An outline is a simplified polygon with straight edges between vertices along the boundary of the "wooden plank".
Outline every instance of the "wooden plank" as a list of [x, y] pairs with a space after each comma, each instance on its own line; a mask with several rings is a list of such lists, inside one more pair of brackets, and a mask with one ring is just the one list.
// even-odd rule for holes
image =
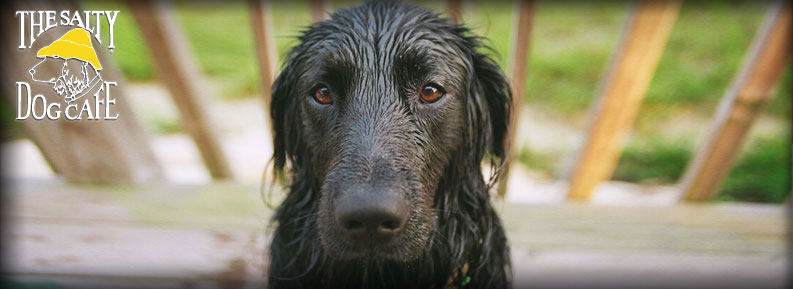
[[717, 193], [739, 152], [747, 133], [767, 102], [772, 97], [771, 93], [777, 84], [790, 53], [791, 37], [791, 9], [789, 1], [779, 1], [768, 12], [764, 23], [757, 32], [744, 63], [732, 85], [723, 98], [712, 125], [709, 136], [688, 168], [681, 183], [682, 195], [686, 201], [700, 201], [712, 199]]
[[[785, 210], [780, 207], [754, 208], [743, 203], [731, 207], [705, 206], [678, 206], [658, 208], [621, 208], [590, 206], [522, 206], [511, 204], [504, 208], [512, 226], [509, 232], [515, 282], [532, 286], [516, 288], [591, 288], [578, 282], [595, 282], [609, 288], [622, 288], [627, 284], [646, 284], [649, 275], [652, 281], [677, 280], [671, 288], [687, 288], [686, 284], [711, 284], [722, 279], [740, 283], [773, 284], [770, 288], [782, 288], [786, 274], [786, 247]], [[223, 288], [223, 282], [236, 282], [247, 285], [233, 288], [259, 288], [266, 277], [266, 255], [268, 236], [266, 232], [231, 229], [199, 229], [175, 225], [167, 222], [157, 223], [89, 221], [78, 222], [70, 220], [18, 218], [13, 218], [15, 234], [7, 239], [11, 260], [5, 273], [14, 276], [33, 276], [80, 288], [106, 288], [103, 283], [120, 284], [109, 288], [179, 288], [171, 285], [191, 284], [193, 288]], [[641, 278], [630, 278], [625, 275], [637, 275]], [[578, 272], [575, 277], [570, 276], [570, 271]], [[691, 219], [691, 214], [704, 217]], [[154, 283], [149, 287], [141, 284]], [[579, 238], [584, 233], [588, 238]]]
[[462, 23], [462, 0], [446, 0], [447, 14], [450, 22], [459, 24]]
[[270, 12], [269, 0], [250, 0], [251, 25], [253, 30], [256, 50], [258, 60], [265, 111], [269, 118], [271, 95], [271, 90], [276, 74], [276, 69], [277, 61], [274, 36], [272, 28], [272, 20]]
[[[95, 222], [79, 222], [24, 218], [15, 220], [15, 237], [10, 240], [15, 249], [12, 255], [14, 261], [8, 273], [15, 275], [42, 277], [78, 288], [247, 288], [243, 286], [226, 287], [228, 283], [247, 284], [251, 288], [262, 288], [261, 284], [266, 273], [265, 258], [267, 243], [264, 232], [249, 232], [234, 230], [207, 230], [161, 226], [137, 223]], [[142, 281], [147, 285], [129, 286]], [[99, 286], [105, 284], [110, 285], [123, 284], [127, 286]], [[204, 286], [184, 286], [191, 283]]]
[[[6, 273], [15, 276], [33, 276], [60, 282], [122, 283], [127, 286], [73, 286], [80, 288], [150, 288], [140, 282], [191, 284], [191, 288], [216, 288], [222, 280], [245, 282], [248, 288], [256, 287], [266, 273], [265, 258], [268, 236], [264, 224], [272, 212], [256, 202], [260, 197], [257, 188], [226, 183], [198, 186], [163, 184], [134, 190], [110, 186], [96, 187], [65, 186], [56, 182], [36, 182], [28, 181], [8, 192], [10, 203], [3, 212], [9, 233], [3, 241], [8, 247]], [[508, 203], [498, 208], [510, 240], [516, 289], [521, 284], [544, 288], [590, 287], [568, 281], [587, 282], [609, 288], [622, 288], [634, 282], [641, 288], [647, 287], [647, 280], [677, 280], [674, 287], [685, 288], [687, 284], [712, 284], [720, 280], [755, 282], [746, 287], [755, 288], [762, 284], [781, 289], [787, 272], [787, 207], [780, 205], [733, 203], [706, 205], [692, 204], [658, 207], [620, 207], [570, 203], [554, 206]], [[143, 214], [140, 208], [172, 208], [168, 210], [157, 209], [155, 214]], [[218, 204], [227, 209], [206, 211], [206, 207]], [[244, 208], [228, 209], [231, 204], [246, 204]], [[610, 280], [623, 284], [602, 284]]]
[[504, 197], [508, 189], [509, 169], [510, 164], [514, 158], [515, 153], [514, 146], [514, 136], [522, 105], [525, 94], [525, 86], [527, 73], [533, 13], [533, 2], [526, 0], [519, 0], [515, 2], [516, 10], [512, 36], [513, 42], [510, 59], [512, 60], [509, 65], [511, 89], [513, 93], [512, 104], [513, 109], [510, 118], [506, 144], [507, 158], [501, 173], [500, 180], [497, 188], [497, 192], [500, 197]]
[[627, 23], [619, 49], [605, 77], [605, 81], [600, 94], [598, 103], [593, 107], [585, 145], [580, 153], [575, 167], [569, 181], [568, 198], [574, 200], [587, 200], [598, 185], [611, 177], [618, 161], [625, 138], [631, 130], [647, 88], [651, 80], [677, 16], [681, 5], [681, 1], [657, 1], [648, 0], [637, 2]]
[[312, 0], [310, 1], [312, 20], [313, 22], [317, 22], [325, 20], [329, 18], [329, 13], [331, 10], [331, 8], [329, 0]]
[[232, 173], [218, 137], [211, 124], [210, 116], [206, 110], [206, 94], [209, 90], [186, 45], [186, 40], [173, 18], [173, 13], [167, 3], [156, 1], [135, 1], [130, 3], [129, 7], [144, 38], [159, 77], [169, 90], [180, 113], [182, 124], [187, 132], [193, 139], [210, 174], [215, 179], [232, 178]]
[[[68, 121], [62, 117], [56, 120], [35, 120], [31, 118], [21, 121], [27, 135], [37, 146], [53, 171], [69, 182], [82, 183], [147, 183], [162, 179], [163, 175], [162, 170], [148, 142], [148, 137], [139, 124], [127, 100], [129, 96], [126, 91], [123, 76], [116, 68], [112, 60], [106, 53], [106, 47], [93, 40], [94, 49], [103, 68], [99, 73], [104, 81], [116, 82], [119, 84], [110, 87], [110, 95], [116, 102], [111, 109], [111, 115], [117, 113], [119, 117], [115, 120], [90, 120]], [[31, 96], [39, 94], [43, 95], [48, 103], [59, 103], [64, 105], [63, 98], [54, 94], [52, 85], [31, 81], [28, 70], [42, 60], [35, 57], [39, 49], [51, 43], [68, 31], [68, 27], [54, 28], [40, 35], [32, 47], [24, 50], [18, 50], [10, 44], [19, 42], [19, 19], [14, 17], [14, 13], [7, 13], [2, 18], [2, 39], [4, 44], [0, 49], [3, 66], [3, 71], [0, 84], [11, 108], [16, 116], [18, 105], [16, 81], [29, 83]], [[72, 11], [81, 10], [73, 2], [43, 1], [41, 2], [22, 2], [4, 3], [4, 11], [67, 10]], [[55, 61], [51, 64], [45, 63], [37, 67], [36, 71], [56, 75], [60, 75], [62, 62]], [[83, 102], [78, 99], [79, 105], [88, 104], [93, 112], [105, 114], [103, 106], [98, 109], [94, 101]]]

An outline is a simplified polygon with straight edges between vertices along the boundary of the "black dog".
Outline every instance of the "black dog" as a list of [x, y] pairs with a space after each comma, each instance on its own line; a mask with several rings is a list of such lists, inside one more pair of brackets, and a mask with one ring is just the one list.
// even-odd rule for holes
[[289, 160], [291, 182], [288, 195], [273, 218], [278, 224], [271, 245], [269, 287], [274, 288], [502, 288], [509, 286], [510, 272], [509, 247], [500, 221], [489, 201], [489, 188], [498, 173], [495, 169], [488, 184], [482, 176], [481, 160], [488, 155], [494, 168], [502, 166], [505, 152], [504, 143], [510, 112], [511, 94], [508, 83], [494, 61], [476, 50], [485, 47], [466, 28], [449, 22], [428, 10], [400, 3], [371, 1], [357, 7], [335, 12], [329, 20], [314, 24], [300, 37], [301, 43], [290, 52], [284, 68], [274, 84], [271, 111], [274, 128], [274, 162], [276, 171], [282, 171]]

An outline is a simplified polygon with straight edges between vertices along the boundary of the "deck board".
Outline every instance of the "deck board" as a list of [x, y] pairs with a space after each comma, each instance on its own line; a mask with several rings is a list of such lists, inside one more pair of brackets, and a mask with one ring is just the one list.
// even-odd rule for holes
[[[262, 202], [257, 188], [224, 183], [201, 186], [162, 185], [145, 187], [73, 186], [54, 181], [44, 182], [16, 180], [3, 196], [6, 207], [3, 213], [8, 229], [4, 238], [8, 260], [6, 272], [23, 280], [54, 280], [58, 283], [75, 286], [147, 288], [238, 288], [259, 286], [264, 275], [267, 222], [271, 212]], [[695, 284], [704, 288], [748, 284], [757, 287], [782, 288], [786, 279], [788, 238], [786, 227], [787, 208], [783, 206], [734, 203], [720, 203], [708, 205], [679, 205], [663, 207], [632, 207], [576, 204], [536, 205], [498, 203], [497, 207], [504, 221], [512, 247], [516, 285], [520, 288], [614, 287], [625, 282], [641, 285], [661, 283], [686, 287]]]

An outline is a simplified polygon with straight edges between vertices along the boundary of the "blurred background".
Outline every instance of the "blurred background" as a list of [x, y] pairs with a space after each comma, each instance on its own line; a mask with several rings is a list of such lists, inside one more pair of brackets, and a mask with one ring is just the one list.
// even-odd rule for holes
[[[595, 189], [588, 203], [566, 202], [567, 183], [585, 141], [592, 108], [636, 3], [626, 1], [534, 1], [525, 87], [513, 146], [514, 158], [504, 201], [498, 201], [516, 253], [518, 278], [552, 279], [574, 271], [584, 272], [574, 286], [601, 275], [604, 282], [639, 269], [638, 280], [652, 282], [671, 276], [684, 276], [697, 282], [730, 276], [781, 287], [785, 283], [789, 242], [786, 217], [791, 191], [791, 61], [786, 57], [781, 79], [746, 137], [732, 168], [710, 201], [693, 204], [682, 203], [678, 186], [687, 168], [707, 138], [720, 102], [736, 77], [772, 1], [685, 1], [681, 6], [633, 126], [622, 149], [612, 177]], [[260, 186], [270, 187], [269, 178], [262, 178], [272, 152], [255, 42], [249, 2], [175, 1], [169, 10], [202, 79], [208, 118], [216, 130], [234, 178], [214, 182], [184, 126], [178, 108], [154, 66], [152, 52], [125, 2], [81, 1], [83, 10], [121, 10], [115, 25], [115, 50], [108, 58], [123, 76], [127, 102], [148, 137], [152, 149], [163, 170], [164, 179], [154, 183], [113, 185], [73, 184], [56, 175], [16, 118], [14, 102], [0, 102], [3, 127], [3, 180], [11, 180], [14, 199], [9, 215], [57, 218], [83, 206], [103, 218], [130, 220], [142, 224], [140, 233], [110, 232], [99, 226], [96, 234], [117, 234], [146, 242], [162, 239], [162, 244], [191, 236], [192, 230], [212, 235], [187, 246], [182, 253], [202, 256], [173, 263], [159, 262], [163, 268], [196, 266], [233, 284], [258, 271], [238, 269], [258, 265], [255, 253], [234, 262], [240, 248], [254, 247], [262, 255], [261, 234], [271, 213], [263, 199], [278, 203], [279, 194], [262, 193]], [[102, 254], [110, 257], [73, 270], [57, 271], [78, 263], [95, 248], [84, 244], [71, 255], [55, 254], [62, 248], [34, 242], [57, 229], [39, 223], [16, 230], [19, 250], [11, 271], [29, 281], [60, 274], [81, 280], [95, 275], [96, 262], [115, 262], [113, 241]], [[492, 54], [506, 72], [510, 70], [517, 6], [511, 1], [462, 1], [462, 23], [488, 39]], [[309, 1], [277, 1], [269, 4], [277, 68], [290, 48], [298, 43], [296, 38], [313, 20]], [[227, 238], [229, 266], [202, 268], [203, 251], [214, 250], [213, 240]], [[356, 5], [358, 1], [332, 1], [325, 3], [325, 11]], [[420, 3], [441, 13], [447, 10], [447, 2]], [[133, 255], [175, 254], [170, 249], [160, 248]], [[178, 228], [176, 235], [147, 228]], [[142, 272], [154, 271], [141, 259]], [[103, 284], [124, 285], [106, 278]], [[158, 287], [161, 280], [146, 279]], [[78, 233], [64, 229], [65, 236]]]
[[[674, 184], [679, 180], [696, 149], [703, 140], [719, 102], [737, 71], [770, 3], [766, 1], [691, 1], [683, 4], [643, 103], [633, 131], [626, 144], [613, 177], [617, 181], [649, 185]], [[597, 86], [620, 39], [620, 33], [632, 7], [628, 1], [611, 1], [603, 3], [538, 1], [533, 25], [524, 106], [519, 130], [523, 131], [516, 146], [517, 165], [524, 166], [531, 177], [546, 180], [563, 178], [581, 145], [587, 122], [587, 112], [596, 98]], [[222, 4], [208, 1], [174, 3], [174, 11], [196, 61], [209, 82], [211, 102], [233, 111], [248, 108], [250, 113], [223, 111], [213, 112], [222, 134], [261, 134], [266, 116], [261, 113], [261, 88], [247, 3], [240, 1]], [[752, 129], [738, 160], [718, 192], [717, 200], [780, 203], [790, 194], [790, 120], [791, 70], [788, 62], [779, 86], [765, 111]], [[176, 139], [184, 133], [176, 110], [158, 81], [143, 39], [130, 13], [121, 12], [116, 27], [117, 51], [111, 55], [129, 84], [127, 88], [136, 96], [130, 99], [146, 131], [155, 137]], [[465, 5], [463, 22], [477, 34], [487, 37], [493, 50], [487, 52], [495, 57], [506, 71], [512, 30], [514, 4], [508, 1], [481, 2], [473, 1]], [[310, 5], [307, 1], [285, 2], [278, 1], [273, 4], [272, 23], [279, 65], [301, 31], [311, 23]], [[13, 120], [14, 109], [3, 102], [2, 115], [10, 140], [24, 137], [21, 126]], [[174, 181], [205, 182], [210, 176], [199, 171], [170, 176]], [[258, 162], [241, 172], [245, 181], [257, 182], [264, 162]], [[124, 4], [86, 1], [85, 9], [124, 10]], [[357, 2], [331, 1], [332, 8], [350, 7]], [[424, 5], [441, 12], [446, 8], [441, 1]], [[263, 154], [259, 161], [265, 161], [269, 154]]]

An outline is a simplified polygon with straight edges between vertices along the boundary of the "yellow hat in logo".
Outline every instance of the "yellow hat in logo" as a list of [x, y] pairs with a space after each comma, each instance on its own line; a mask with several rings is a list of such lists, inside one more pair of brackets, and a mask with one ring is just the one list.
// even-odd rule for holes
[[40, 49], [37, 54], [38, 58], [47, 57], [59, 57], [65, 59], [69, 59], [73, 58], [79, 60], [91, 63], [96, 70], [101, 70], [102, 68], [95, 51], [92, 45], [89, 33], [85, 30], [81, 28], [76, 28], [69, 31], [60, 38], [48, 46]]

